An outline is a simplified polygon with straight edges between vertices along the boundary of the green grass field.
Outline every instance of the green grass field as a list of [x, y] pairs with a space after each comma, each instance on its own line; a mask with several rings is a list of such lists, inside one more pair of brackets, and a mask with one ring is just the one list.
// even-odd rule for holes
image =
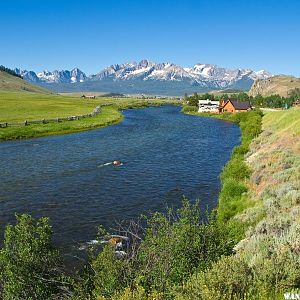
[[265, 113], [264, 122], [264, 127], [262, 128], [270, 128], [275, 131], [276, 129], [276, 132], [284, 133], [285, 132], [296, 136], [296, 135], [300, 136], [300, 109], [298, 108], [292, 108], [294, 109], [290, 109], [287, 111], [283, 111], [269, 112]]
[[81, 131], [107, 126], [118, 122], [122, 120], [123, 118], [122, 114], [114, 107], [106, 107], [102, 109], [101, 113], [94, 117], [73, 121], [66, 121], [58, 123], [39, 124], [27, 126], [16, 127], [0, 128], [0, 140], [5, 140], [18, 139], [38, 137], [42, 136], [59, 134], [63, 134]]
[[51, 94], [25, 93], [19, 92], [0, 92], [0, 122], [6, 122], [10, 123], [15, 122], [23, 122], [26, 120], [41, 120], [45, 118], [65, 117], [75, 115], [85, 114], [90, 112], [95, 108], [96, 104], [91, 101], [83, 100], [81, 98], [65, 97], [59, 95]]
[[48, 94], [21, 92], [0, 92], [0, 123], [23, 123], [27, 120], [38, 120], [79, 115], [90, 113], [97, 105], [110, 104], [113, 106], [102, 108], [102, 112], [98, 116], [75, 121], [66, 121], [58, 123], [38, 124], [36, 125], [0, 128], [0, 140], [28, 138], [56, 134], [62, 134], [80, 131], [109, 125], [120, 121], [123, 117], [119, 110], [137, 107], [145, 107], [151, 105], [159, 105], [169, 103], [178, 103], [178, 101], [164, 100], [147, 100], [131, 98], [122, 98], [118, 99], [110, 98], [82, 99], [78, 97], [65, 96], [53, 94]]

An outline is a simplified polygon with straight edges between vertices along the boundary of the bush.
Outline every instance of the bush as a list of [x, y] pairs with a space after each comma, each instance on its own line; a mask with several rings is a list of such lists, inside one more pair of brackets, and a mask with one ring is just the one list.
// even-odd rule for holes
[[148, 226], [147, 233], [144, 240], [141, 245], [138, 256], [139, 260], [138, 283], [147, 290], [154, 289], [158, 291], [165, 291], [167, 287], [171, 286], [178, 283], [187, 278], [196, 271], [203, 270], [209, 266], [222, 255], [227, 255], [231, 254], [233, 245], [226, 240], [226, 230], [218, 226], [213, 217], [201, 221], [201, 216], [198, 208], [198, 204], [192, 205], [185, 199], [182, 206], [175, 215], [171, 210], [166, 216], [160, 213], [156, 213], [148, 222]]
[[47, 218], [42, 218], [36, 221], [28, 215], [17, 215], [17, 225], [9, 225], [6, 227], [4, 245], [0, 252], [0, 278], [3, 289], [2, 299], [49, 299], [55, 295], [60, 294], [66, 283], [61, 272], [61, 263], [58, 251], [52, 245], [52, 230]]
[[126, 286], [126, 273], [126, 261], [122, 259], [118, 259], [115, 254], [113, 249], [110, 245], [106, 245], [97, 257], [92, 263], [92, 267], [94, 271], [94, 281], [95, 295], [109, 296], [113, 295], [117, 291], [122, 287]]
[[182, 112], [185, 113], [189, 113], [193, 112], [191, 113], [197, 112], [197, 106], [185, 105], [184, 105], [182, 109]]
[[142, 287], [138, 286], [136, 288], [132, 289], [127, 288], [123, 291], [114, 295], [111, 299], [114, 300], [164, 300], [166, 299], [163, 293], [159, 293], [155, 291], [151, 292], [152, 293], [147, 293]]
[[92, 266], [95, 273], [94, 280], [95, 286], [94, 295], [110, 296], [114, 293], [126, 288], [132, 291], [137, 286], [144, 290], [146, 295], [155, 291], [166, 296], [174, 284], [178, 284], [196, 272], [206, 269], [223, 255], [229, 255], [232, 253], [233, 243], [227, 240], [226, 228], [217, 223], [214, 214], [205, 218], [201, 215], [198, 202], [192, 205], [185, 199], [181, 208], [177, 210], [171, 209], [166, 213], [155, 213], [146, 219], [146, 232], [144, 237], [138, 246], [133, 244], [129, 246], [135, 249], [135, 251], [128, 249], [128, 257], [121, 259], [117, 259], [110, 247], [106, 247], [100, 252], [95, 261], [92, 262]]
[[242, 195], [248, 191], [247, 186], [233, 178], [228, 178], [223, 184], [221, 192], [219, 196], [218, 215], [218, 219], [223, 222], [227, 222], [234, 216], [238, 213], [244, 210], [247, 206], [247, 202], [245, 197]]
[[252, 112], [221, 115], [221, 118], [229, 119], [239, 124], [242, 132], [241, 145], [234, 148], [231, 159], [226, 165], [221, 173], [222, 187], [219, 198], [218, 215], [218, 219], [222, 222], [227, 222], [237, 214], [249, 206], [250, 204], [246, 197], [243, 196], [248, 190], [246, 183], [252, 173], [245, 161], [244, 155], [249, 151], [249, 146], [251, 142], [261, 131], [261, 127], [262, 113], [259, 111], [250, 111]]
[[213, 299], [218, 300], [241, 299], [245, 299], [245, 297], [249, 291], [253, 286], [253, 272], [242, 260], [234, 256], [225, 257], [213, 264], [212, 268], [191, 277], [191, 279], [182, 285], [175, 293], [175, 300]]
[[249, 179], [251, 172], [251, 171], [248, 166], [242, 158], [241, 155], [237, 155], [236, 152], [233, 157], [227, 164], [224, 168], [222, 172], [221, 177], [222, 182], [224, 182], [229, 179], [234, 179], [238, 181], [242, 181], [246, 179]]

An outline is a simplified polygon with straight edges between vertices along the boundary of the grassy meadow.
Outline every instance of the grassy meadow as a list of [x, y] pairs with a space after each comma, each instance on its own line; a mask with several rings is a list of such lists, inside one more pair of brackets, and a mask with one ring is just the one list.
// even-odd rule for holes
[[48, 135], [63, 134], [71, 133], [76, 132], [107, 126], [118, 122], [122, 120], [123, 118], [122, 114], [116, 109], [112, 107], [104, 107], [101, 112], [101, 113], [96, 116], [79, 120], [73, 121], [66, 121], [57, 123], [39, 124], [17, 127], [0, 128], [0, 140], [20, 139], [27, 138], [39, 137]]
[[5, 122], [12, 123], [23, 122], [26, 120], [40, 120], [47, 118], [65, 117], [89, 113], [95, 108], [96, 104], [91, 101], [83, 100], [78, 97], [66, 97], [54, 94], [27, 93], [17, 92], [0, 92], [0, 122]]
[[78, 96], [66, 96], [54, 94], [33, 93], [23, 92], [2, 92], [0, 94], [0, 123], [24, 123], [25, 121], [67, 117], [86, 114], [92, 112], [97, 105], [109, 104], [112, 106], [103, 107], [101, 113], [94, 117], [78, 120], [55, 123], [28, 125], [30, 126], [17, 126], [5, 128], [0, 128], [0, 140], [28, 138], [56, 134], [62, 134], [80, 131], [109, 125], [118, 122], [123, 118], [120, 110], [128, 108], [141, 107], [152, 105], [159, 105], [169, 103], [178, 103], [178, 102], [166, 100], [147, 100], [131, 98], [122, 98], [118, 99], [112, 98], [83, 99]]
[[276, 131], [277, 135], [287, 133], [287, 134], [295, 136], [296, 135], [300, 135], [300, 110], [296, 108], [287, 111], [283, 111], [269, 112], [265, 114], [263, 126], [266, 130], [271, 130]]

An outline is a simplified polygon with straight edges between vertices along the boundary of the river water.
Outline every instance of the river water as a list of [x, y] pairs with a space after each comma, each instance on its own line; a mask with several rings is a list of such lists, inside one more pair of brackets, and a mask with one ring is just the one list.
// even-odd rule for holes
[[[230, 157], [233, 147], [239, 143], [240, 133], [238, 126], [230, 123], [213, 119], [180, 114], [180, 107], [168, 105], [167, 106], [128, 110], [124, 111], [125, 119], [119, 124], [99, 129], [79, 133], [0, 143], [0, 236], [2, 241], [5, 224], [14, 222], [14, 213], [30, 213], [35, 217], [48, 216], [54, 229], [54, 241], [65, 253], [95, 238], [97, 224], [102, 224], [108, 227], [113, 226], [117, 220], [137, 218], [140, 214], [158, 210], [162, 211], [168, 206], [179, 207], [183, 195], [192, 200], [199, 198], [203, 209], [216, 207], [220, 185], [219, 174]], [[123, 166], [114, 166], [110, 164], [115, 159], [123, 162]]]

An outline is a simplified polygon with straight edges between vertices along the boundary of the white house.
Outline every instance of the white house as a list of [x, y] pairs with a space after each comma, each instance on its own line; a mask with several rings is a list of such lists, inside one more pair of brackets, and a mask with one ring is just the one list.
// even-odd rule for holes
[[206, 112], [215, 113], [219, 113], [219, 109], [220, 105], [219, 101], [217, 101], [206, 99], [208, 100], [198, 100], [198, 112]]

